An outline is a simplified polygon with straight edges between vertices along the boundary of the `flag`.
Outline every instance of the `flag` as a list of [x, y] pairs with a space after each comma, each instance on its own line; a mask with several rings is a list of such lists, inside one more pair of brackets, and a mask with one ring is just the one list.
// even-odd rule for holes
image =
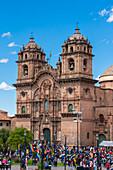
[[44, 145], [46, 146], [46, 138], [44, 141]]
[[57, 144], [58, 147], [59, 143], [59, 141]]
[[37, 159], [39, 162], [39, 147], [37, 150]]
[[40, 144], [40, 140], [38, 140], [38, 146]]
[[54, 145], [52, 141], [51, 142], [52, 147]]
[[22, 150], [21, 149], [21, 145], [22, 144], [18, 143], [18, 151]]
[[51, 56], [51, 51], [50, 53], [50, 58]]
[[29, 144], [30, 150], [32, 152], [34, 152], [33, 144]]

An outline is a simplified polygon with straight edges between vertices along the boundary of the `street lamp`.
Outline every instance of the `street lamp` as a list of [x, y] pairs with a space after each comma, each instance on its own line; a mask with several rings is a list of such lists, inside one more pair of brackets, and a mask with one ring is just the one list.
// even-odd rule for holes
[[44, 134], [42, 132], [41, 135], [42, 147], [41, 160], [41, 170], [43, 170], [43, 152], [44, 154], [43, 146], [44, 138]]
[[82, 122], [82, 118], [81, 116], [79, 120], [79, 115], [82, 115], [82, 112], [76, 112], [76, 110], [75, 109], [71, 110], [74, 112], [72, 113], [78, 116], [74, 117], [73, 118], [73, 122], [76, 122], [77, 124], [77, 155], [79, 151], [79, 147], [78, 134], [78, 123], [81, 123]]
[[66, 146], [66, 141], [67, 139], [65, 135], [63, 135], [65, 138], [65, 160], [64, 167], [65, 169], [63, 170], [66, 170], [66, 157], [67, 153]]
[[26, 168], [25, 164], [26, 158], [26, 129], [24, 132], [24, 170]]
[[99, 155], [98, 150], [99, 142], [99, 138], [98, 134], [96, 134], [97, 146], [97, 170], [99, 169]]

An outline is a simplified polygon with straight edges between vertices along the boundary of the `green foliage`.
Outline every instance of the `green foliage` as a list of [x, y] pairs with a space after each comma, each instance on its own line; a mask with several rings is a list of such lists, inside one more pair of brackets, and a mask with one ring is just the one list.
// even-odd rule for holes
[[[41, 158], [38, 164], [38, 170], [41, 170]], [[45, 162], [43, 162], [43, 170], [45, 167]]]
[[10, 130], [8, 130], [4, 128], [3, 128], [1, 129], [0, 130], [0, 138], [4, 139], [3, 140], [4, 145], [5, 144], [7, 140], [7, 139], [9, 136]]
[[9, 136], [7, 142], [7, 144], [11, 147], [9, 148], [16, 149], [17, 149], [18, 145], [18, 143], [20, 143], [22, 148], [24, 148], [24, 138], [25, 140], [24, 133], [25, 129], [26, 131], [26, 148], [30, 147], [29, 146], [29, 142], [32, 142], [33, 140], [33, 135], [32, 131], [27, 130], [26, 128], [22, 127], [18, 128], [20, 127], [16, 127], [14, 131], [10, 131]]

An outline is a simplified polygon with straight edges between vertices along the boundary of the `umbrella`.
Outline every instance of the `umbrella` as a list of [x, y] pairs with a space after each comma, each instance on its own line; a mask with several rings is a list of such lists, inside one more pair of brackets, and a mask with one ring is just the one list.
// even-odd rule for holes
[[3, 160], [2, 163], [7, 163], [7, 160]]

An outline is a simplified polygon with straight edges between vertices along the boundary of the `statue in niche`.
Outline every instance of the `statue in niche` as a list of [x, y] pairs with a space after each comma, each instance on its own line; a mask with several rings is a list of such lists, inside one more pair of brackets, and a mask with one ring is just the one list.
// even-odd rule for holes
[[50, 94], [51, 86], [51, 82], [49, 80], [45, 80], [42, 84], [43, 88], [43, 92], [44, 96], [49, 96]]

